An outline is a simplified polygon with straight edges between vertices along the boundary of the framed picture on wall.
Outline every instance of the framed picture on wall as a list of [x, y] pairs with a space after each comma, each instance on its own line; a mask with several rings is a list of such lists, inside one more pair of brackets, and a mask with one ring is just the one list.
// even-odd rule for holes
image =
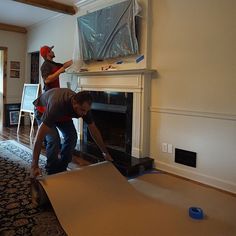
[[20, 62], [18, 61], [10, 61], [10, 77], [13, 78], [20, 78]]
[[18, 61], [11, 61], [10, 64], [10, 69], [13, 70], [20, 70], [20, 62]]
[[18, 70], [10, 70], [10, 77], [13, 78], [20, 78], [20, 71]]

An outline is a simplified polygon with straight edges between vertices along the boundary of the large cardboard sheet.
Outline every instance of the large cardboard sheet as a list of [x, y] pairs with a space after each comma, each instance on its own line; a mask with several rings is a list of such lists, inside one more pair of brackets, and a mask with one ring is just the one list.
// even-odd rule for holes
[[86, 167], [85, 168], [49, 176], [44, 179], [41, 183], [45, 190], [52, 204], [56, 214], [63, 228], [69, 236], [130, 236], [163, 235], [209, 235], [223, 235], [227, 227], [223, 222], [220, 222], [213, 218], [197, 221], [188, 217], [188, 209], [168, 204], [160, 200], [148, 197], [134, 189], [130, 183], [121, 175], [111, 163], [103, 162], [103, 163]]

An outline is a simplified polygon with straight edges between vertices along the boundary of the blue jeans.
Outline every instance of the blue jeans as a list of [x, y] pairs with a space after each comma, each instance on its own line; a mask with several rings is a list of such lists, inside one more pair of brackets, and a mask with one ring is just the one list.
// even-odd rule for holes
[[[72, 159], [72, 155], [77, 142], [77, 133], [72, 120], [68, 120], [70, 121], [62, 122], [58, 122], [50, 129], [50, 133], [46, 135], [46, 151], [47, 163], [45, 167], [48, 174], [53, 174], [64, 171], [67, 169], [68, 164]], [[42, 122], [36, 111], [36, 119], [39, 126]], [[61, 141], [58, 130], [62, 133], [63, 138], [63, 142], [61, 145]]]

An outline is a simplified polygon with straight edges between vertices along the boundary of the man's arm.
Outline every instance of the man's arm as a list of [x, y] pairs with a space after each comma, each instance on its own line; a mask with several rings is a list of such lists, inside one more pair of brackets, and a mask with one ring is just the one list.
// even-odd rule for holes
[[63, 66], [65, 69], [69, 67], [73, 64], [73, 61], [71, 60], [68, 61], [63, 64]]
[[94, 122], [90, 123], [92, 124], [88, 124], [88, 127], [91, 135], [98, 146], [102, 152], [104, 158], [109, 161], [113, 161], [113, 160], [108, 151], [106, 148], [105, 144], [104, 143], [100, 132], [96, 126]]
[[48, 76], [47, 77], [44, 81], [46, 84], [50, 83], [57, 79], [58, 78], [60, 74], [65, 72], [65, 68], [66, 69], [72, 65], [73, 61], [71, 60], [66, 62], [65, 62], [62, 67], [52, 74]]
[[33, 154], [31, 166], [31, 177], [36, 177], [41, 174], [41, 172], [38, 165], [40, 153], [41, 153], [41, 149], [43, 141], [47, 133], [49, 133], [50, 128], [48, 127], [43, 123], [39, 126], [36, 136], [33, 150]]

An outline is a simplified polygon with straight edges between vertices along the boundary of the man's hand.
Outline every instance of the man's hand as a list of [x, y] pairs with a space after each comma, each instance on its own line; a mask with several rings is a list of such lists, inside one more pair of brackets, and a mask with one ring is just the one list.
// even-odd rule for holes
[[109, 153], [105, 153], [103, 152], [102, 154], [105, 160], [113, 162], [111, 161], [114, 161], [110, 154]]
[[71, 60], [66, 62], [63, 64], [63, 66], [65, 69], [69, 67], [73, 64], [73, 61]]
[[42, 175], [41, 168], [40, 170], [39, 166], [31, 166], [30, 177], [31, 178], [36, 178], [37, 176], [41, 176]]

